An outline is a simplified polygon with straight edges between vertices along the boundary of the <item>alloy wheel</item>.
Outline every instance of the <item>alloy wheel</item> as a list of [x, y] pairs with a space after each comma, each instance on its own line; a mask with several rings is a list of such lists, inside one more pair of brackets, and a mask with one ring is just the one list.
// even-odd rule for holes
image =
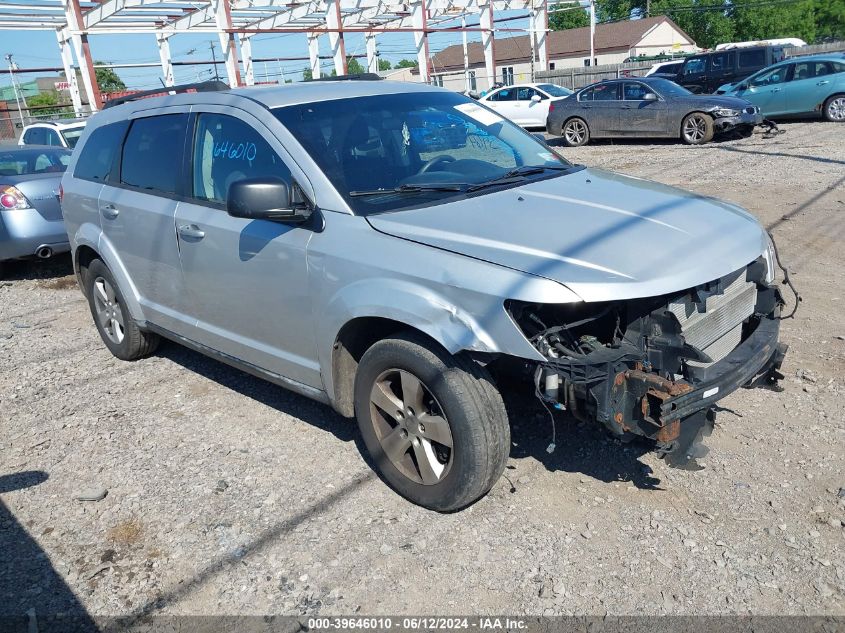
[[575, 120], [567, 123], [564, 133], [567, 142], [573, 145], [581, 145], [585, 140], [587, 132], [586, 126], [581, 121]]
[[706, 120], [700, 115], [693, 115], [688, 118], [684, 124], [683, 132], [686, 140], [690, 142], [699, 142], [706, 136]]
[[828, 106], [828, 114], [830, 119], [837, 121], [845, 121], [845, 97], [837, 97], [830, 102]]
[[450, 426], [441, 407], [427, 386], [418, 378], [406, 370], [398, 369], [388, 369], [380, 374], [373, 385], [370, 397], [370, 413], [376, 435], [387, 458], [407, 478], [424, 485], [434, 485], [443, 480], [449, 472], [453, 459], [453, 439]]
[[125, 323], [122, 308], [117, 299], [114, 289], [107, 279], [98, 276], [94, 282], [94, 303], [96, 316], [101, 329], [112, 342], [119, 344], [125, 339]]

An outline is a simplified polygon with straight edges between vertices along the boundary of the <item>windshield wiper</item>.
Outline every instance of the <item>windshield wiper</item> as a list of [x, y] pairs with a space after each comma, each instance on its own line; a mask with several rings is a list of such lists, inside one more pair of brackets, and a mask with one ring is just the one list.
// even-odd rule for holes
[[501, 175], [489, 180], [474, 185], [468, 188], [467, 192], [475, 191], [487, 187], [518, 182], [521, 182], [527, 176], [542, 173], [545, 171], [566, 171], [572, 168], [569, 166], [522, 166], [510, 170]]
[[407, 184], [389, 189], [382, 189], [366, 191], [350, 191], [348, 195], [352, 197], [400, 194], [413, 194], [423, 192], [437, 191], [452, 192], [461, 192], [466, 190], [470, 183], [450, 183], [438, 184], [433, 183], [429, 184]]

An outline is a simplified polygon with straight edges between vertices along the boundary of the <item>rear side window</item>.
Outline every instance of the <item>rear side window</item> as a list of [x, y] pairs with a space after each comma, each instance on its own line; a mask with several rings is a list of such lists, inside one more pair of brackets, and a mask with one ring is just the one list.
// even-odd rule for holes
[[738, 57], [738, 66], [741, 68], [755, 68], [765, 66], [765, 49], [755, 49], [757, 50], [740, 51]]
[[46, 129], [38, 127], [36, 128], [32, 128], [26, 131], [23, 137], [24, 144], [42, 145], [46, 145]]
[[46, 135], [46, 139], [45, 144], [52, 146], [63, 146], [58, 133], [55, 130], [49, 129], [44, 130]]
[[730, 51], [728, 52], [716, 53], [710, 56], [712, 72], [722, 72], [733, 68], [734, 58], [734, 53]]
[[128, 124], [124, 121], [103, 126], [94, 130], [82, 148], [74, 173], [73, 177], [101, 182], [106, 182], [112, 170], [115, 159], [119, 152]]
[[579, 98], [580, 101], [609, 101], [618, 100], [618, 88], [617, 84], [600, 84], [582, 92]]
[[290, 182], [291, 176], [288, 168], [259, 132], [237, 118], [221, 114], [203, 113], [198, 116], [194, 144], [193, 171], [193, 196], [198, 199], [221, 203], [225, 202], [229, 186], [234, 182], [248, 178], [275, 177]]
[[683, 75], [686, 76], [702, 74], [705, 72], [707, 58], [705, 57], [688, 58], [683, 67]]
[[188, 114], [169, 114], [137, 119], [133, 121], [124, 143], [121, 164], [121, 183], [142, 189], [167, 193], [176, 193], [179, 186]]

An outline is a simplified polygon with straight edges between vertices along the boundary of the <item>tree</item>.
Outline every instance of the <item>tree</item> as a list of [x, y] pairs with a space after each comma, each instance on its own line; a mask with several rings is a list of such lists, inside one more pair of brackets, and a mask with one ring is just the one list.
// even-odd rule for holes
[[549, 17], [549, 27], [551, 30], [558, 31], [588, 26], [590, 22], [588, 12], [580, 8], [572, 9], [551, 13]]
[[[126, 90], [126, 85], [112, 68], [95, 68], [96, 82], [101, 92], [116, 92]], [[99, 65], [105, 62], [95, 61], [94, 64]]]
[[402, 59], [395, 66], [396, 69], [403, 68], [414, 68], [418, 66], [418, 62], [416, 60]]
[[815, 0], [800, 0], [796, 2], [744, 8], [736, 8], [733, 13], [736, 30], [736, 39], [742, 41], [789, 37], [797, 37], [812, 43], [816, 37], [816, 27]]
[[55, 91], [48, 92], [41, 92], [38, 94], [27, 98], [27, 104], [32, 110], [30, 114], [33, 116], [39, 116], [61, 114], [69, 113], [69, 106], [60, 104], [59, 94]]
[[[362, 74], [366, 72], [366, 70], [355, 57], [347, 57], [347, 74], [353, 75], [356, 74]], [[331, 72], [331, 76], [337, 76], [337, 71], [333, 69]]]
[[312, 70], [310, 67], [305, 67], [302, 72], [302, 75], [303, 81], [309, 81], [313, 79], [313, 75]]
[[816, 39], [823, 41], [845, 39], [845, 0], [816, 0], [815, 7], [815, 15]]
[[378, 70], [381, 71], [386, 71], [391, 69], [392, 65], [390, 61], [385, 59], [379, 59], [378, 62]]

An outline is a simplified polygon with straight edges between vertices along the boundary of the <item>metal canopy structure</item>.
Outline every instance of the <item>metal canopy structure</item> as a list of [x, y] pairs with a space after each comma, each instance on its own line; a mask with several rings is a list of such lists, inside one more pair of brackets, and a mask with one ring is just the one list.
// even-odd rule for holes
[[[91, 35], [109, 34], [148, 33], [155, 36], [159, 51], [164, 85], [174, 85], [173, 64], [170, 53], [170, 37], [186, 33], [209, 33], [218, 35], [223, 52], [227, 79], [231, 87], [254, 84], [251, 38], [260, 33], [303, 33], [307, 37], [310, 66], [314, 78], [320, 78], [319, 37], [327, 35], [336, 74], [347, 74], [347, 60], [344, 33], [362, 33], [366, 39], [367, 71], [378, 71], [376, 38], [378, 34], [406, 32], [414, 35], [421, 82], [430, 80], [429, 34], [440, 32], [480, 32], [484, 49], [485, 69], [490, 86], [495, 80], [494, 30], [526, 31], [522, 29], [494, 29], [494, 12], [506, 10], [527, 10], [537, 69], [546, 69], [548, 65], [547, 39], [549, 0], [409, 0], [405, 3], [389, 0], [34, 0], [25, 3], [0, 0], [0, 30], [54, 30], [76, 114], [85, 113], [77, 83], [77, 67], [89, 98], [89, 109], [93, 112], [102, 106], [88, 41]], [[465, 17], [474, 15], [479, 17], [479, 26], [466, 27]], [[576, 0], [563, 0], [562, 4], [578, 6]], [[462, 18], [459, 26], [446, 26]]]

